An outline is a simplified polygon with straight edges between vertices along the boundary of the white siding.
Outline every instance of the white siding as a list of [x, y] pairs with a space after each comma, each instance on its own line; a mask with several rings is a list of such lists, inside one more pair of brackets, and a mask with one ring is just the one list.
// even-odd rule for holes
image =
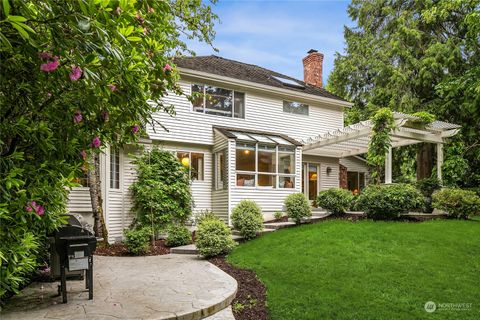
[[[320, 191], [325, 190], [331, 188], [339, 188], [339, 159], [337, 158], [323, 157], [308, 155], [303, 154], [303, 161], [305, 162], [320, 163], [320, 169], [321, 173], [320, 178]], [[327, 168], [330, 167], [332, 171], [327, 175]]]
[[341, 158], [340, 160], [340, 164], [341, 164], [346, 167], [347, 167], [348, 171], [359, 172], [368, 172], [368, 168], [367, 164], [363, 161], [357, 158], [353, 157], [348, 157], [346, 158]]
[[[164, 98], [164, 103], [174, 105], [176, 114], [172, 117], [163, 112], [155, 113], [154, 118], [164, 125], [170, 131], [167, 132], [158, 128], [156, 133], [150, 127], [148, 131], [150, 138], [154, 139], [214, 145], [214, 137], [212, 126], [224, 126], [255, 130], [260, 130], [285, 134], [295, 139], [302, 140], [335, 129], [343, 127], [343, 110], [339, 108], [332, 108], [320, 105], [309, 105], [309, 116], [283, 113], [283, 100], [279, 98], [261, 96], [257, 94], [246, 92], [245, 97], [246, 102], [245, 119], [238, 119], [199, 113], [192, 111], [191, 104], [185, 96], [179, 96], [171, 94]], [[191, 94], [190, 82], [181, 81], [180, 83], [182, 90], [187, 94]]]
[[[212, 190], [212, 205], [211, 209], [219, 218], [228, 223], [228, 217], [229, 219], [228, 210], [229, 195], [228, 188], [225, 188], [220, 190]], [[229, 158], [229, 154], [230, 154], [228, 149], [229, 145], [229, 140], [221, 134], [215, 131], [214, 138], [213, 157], [216, 152], [220, 152], [226, 149], [227, 151], [225, 162]], [[212, 163], [212, 174], [215, 169], [213, 167], [213, 160]], [[228, 171], [225, 176], [228, 180]], [[215, 184], [212, 180], [212, 186]]]
[[88, 224], [93, 225], [94, 220], [93, 219], [91, 201], [90, 193], [88, 187], [73, 187], [69, 194], [67, 205], [67, 209], [69, 213], [76, 214], [80, 214], [82, 217]]
[[126, 146], [125, 149], [120, 152], [120, 189], [110, 189], [110, 172], [109, 168], [110, 164], [110, 155], [108, 150], [107, 154], [106, 169], [105, 167], [107, 181], [106, 185], [107, 189], [108, 197], [105, 201], [107, 210], [106, 214], [107, 218], [107, 223], [109, 235], [109, 242], [121, 241], [123, 237], [123, 230], [129, 227], [132, 221], [134, 216], [131, 210], [132, 204], [130, 186], [136, 179], [137, 175], [136, 166], [132, 163], [134, 154], [139, 154], [138, 148], [131, 146]]

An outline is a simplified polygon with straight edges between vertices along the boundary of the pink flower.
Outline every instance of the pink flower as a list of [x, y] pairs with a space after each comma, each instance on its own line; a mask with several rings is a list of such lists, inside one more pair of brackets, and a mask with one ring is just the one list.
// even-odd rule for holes
[[107, 86], [111, 92], [115, 92], [117, 89], [116, 85], [112, 84], [108, 84]]
[[50, 61], [44, 64], [41, 64], [40, 69], [41, 71], [46, 72], [51, 72], [57, 69], [60, 63], [59, 64], [59, 59], [56, 55], [54, 58], [53, 56], [53, 61]]
[[82, 71], [80, 67], [78, 66], [73, 66], [71, 71], [69, 75], [71, 81], [77, 81], [82, 75]]
[[138, 125], [134, 125], [132, 128], [132, 132], [135, 134], [137, 134], [139, 132], [140, 128]]
[[98, 136], [96, 137], [92, 140], [91, 146], [95, 148], [99, 148], [101, 144], [101, 141], [99, 137]]
[[40, 216], [44, 215], [45, 211], [45, 210], [44, 206], [39, 205], [39, 206], [36, 207], [36, 213]]
[[73, 118], [75, 123], [80, 123], [83, 119], [83, 115], [82, 117], [81, 111], [77, 110], [74, 114]]
[[80, 155], [84, 161], [86, 160], [87, 156], [87, 154], [85, 150], [82, 150], [80, 153]]
[[172, 67], [167, 63], [163, 69], [165, 72], [171, 71], [172, 69]]
[[32, 209], [31, 205], [27, 205], [25, 208], [26, 211], [28, 212], [32, 212], [33, 211], [33, 207]]

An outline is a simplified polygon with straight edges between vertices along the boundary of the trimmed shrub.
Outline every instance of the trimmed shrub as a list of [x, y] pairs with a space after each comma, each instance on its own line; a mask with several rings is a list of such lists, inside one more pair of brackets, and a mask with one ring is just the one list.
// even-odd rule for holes
[[274, 214], [274, 216], [275, 220], [279, 220], [283, 217], [284, 213], [281, 211], [276, 211]]
[[284, 202], [286, 208], [286, 212], [288, 217], [293, 219], [299, 225], [302, 219], [303, 218], [310, 217], [312, 215], [310, 205], [307, 199], [303, 193], [295, 193], [288, 195]]
[[446, 211], [450, 217], [467, 219], [471, 215], [476, 215], [480, 214], [480, 197], [476, 195], [474, 191], [467, 190], [463, 190], [458, 188], [445, 188], [434, 193], [432, 197], [433, 199], [433, 207], [442, 210]]
[[152, 233], [150, 227], [143, 227], [141, 228], [136, 228], [126, 229], [124, 232], [125, 238], [124, 242], [126, 246], [130, 253], [137, 255], [147, 252], [149, 248], [149, 244], [151, 237]]
[[201, 221], [196, 232], [196, 246], [200, 254], [206, 258], [229, 253], [234, 248], [236, 244], [232, 238], [230, 228], [222, 221], [216, 217], [209, 218], [206, 218]]
[[328, 210], [335, 215], [341, 215], [345, 214], [345, 211], [349, 209], [352, 205], [353, 199], [354, 198], [351, 192], [347, 190], [339, 188], [332, 188], [327, 190], [320, 192], [317, 198], [317, 202], [318, 206]]
[[367, 217], [375, 219], [388, 219], [397, 218], [399, 214], [415, 209], [421, 208], [423, 204], [423, 196], [416, 188], [411, 185], [405, 184], [391, 184], [389, 185], [370, 185], [364, 189], [362, 193], [358, 197], [356, 203], [356, 207], [361, 210], [365, 211]]
[[192, 237], [191, 233], [184, 225], [176, 224], [171, 224], [167, 229], [167, 237], [165, 243], [165, 245], [171, 247], [175, 247], [185, 245], [191, 243]]
[[256, 237], [257, 232], [263, 230], [263, 216], [260, 208], [254, 201], [248, 200], [241, 200], [237, 205], [232, 211], [232, 216], [233, 227], [240, 232], [241, 236], [247, 239], [251, 239]]
[[216, 218], [216, 216], [212, 211], [205, 209], [207, 210], [202, 210], [194, 214], [194, 223], [195, 225], [199, 225], [204, 219], [212, 219]]

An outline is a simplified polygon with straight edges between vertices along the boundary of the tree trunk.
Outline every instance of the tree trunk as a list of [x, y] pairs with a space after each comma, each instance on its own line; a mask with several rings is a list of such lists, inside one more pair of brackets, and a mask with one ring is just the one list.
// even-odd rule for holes
[[92, 164], [89, 168], [88, 173], [89, 188], [91, 200], [92, 208], [92, 212], [94, 220], [94, 225], [93, 229], [96, 237], [100, 237], [104, 239], [104, 241], [108, 241], [108, 234], [105, 223], [104, 218], [102, 206], [103, 201], [101, 191], [100, 166], [100, 156], [96, 153], [92, 153]]
[[430, 143], [423, 143], [418, 146], [417, 154], [416, 173], [417, 181], [427, 178], [431, 176], [434, 163], [434, 145]]

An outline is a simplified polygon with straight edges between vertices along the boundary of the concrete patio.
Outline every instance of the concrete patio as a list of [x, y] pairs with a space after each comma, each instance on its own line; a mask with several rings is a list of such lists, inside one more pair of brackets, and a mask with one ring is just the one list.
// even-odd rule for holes
[[88, 300], [88, 294], [85, 290], [83, 281], [67, 281], [68, 304], [61, 304], [61, 298], [56, 296], [58, 283], [34, 283], [24, 289], [22, 293], [8, 301], [0, 316], [1, 320], [66, 319], [201, 319], [213, 315], [222, 310], [218, 315], [232, 313], [229, 308], [225, 310], [231, 303], [236, 293], [237, 283], [234, 279], [212, 264], [195, 256], [170, 254], [159, 256], [133, 257], [116, 257], [94, 256], [94, 300]]

